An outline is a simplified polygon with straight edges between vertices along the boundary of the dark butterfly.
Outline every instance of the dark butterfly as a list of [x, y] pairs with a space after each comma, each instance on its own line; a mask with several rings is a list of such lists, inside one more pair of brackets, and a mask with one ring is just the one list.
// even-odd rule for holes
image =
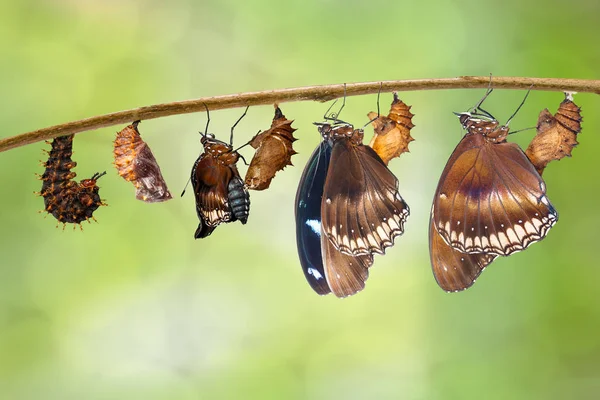
[[430, 254], [434, 274], [441, 287], [448, 291], [462, 290], [472, 285], [482, 270], [498, 256], [506, 256], [524, 249], [543, 238], [558, 219], [558, 214], [546, 196], [545, 183], [525, 154], [517, 144], [507, 142], [506, 138], [509, 133], [508, 123], [502, 126], [486, 111], [480, 108], [483, 101], [492, 92], [490, 88], [486, 94], [473, 111], [457, 114], [463, 127], [467, 132], [452, 154], [441, 176], [434, 198], [430, 222]]
[[310, 158], [303, 173], [296, 196], [296, 223], [298, 252], [303, 270], [310, 285], [319, 294], [333, 293], [339, 297], [349, 296], [364, 288], [364, 283], [368, 277], [368, 268], [373, 264], [373, 253], [383, 254], [386, 248], [392, 245], [395, 237], [403, 233], [404, 225], [410, 211], [398, 192], [398, 183], [396, 178], [379, 157], [371, 148], [362, 144], [364, 133], [362, 129], [355, 129], [349, 124], [335, 118], [333, 123], [317, 123], [323, 140]]
[[[249, 193], [244, 184], [237, 169], [236, 164], [240, 157], [239, 153], [233, 150], [232, 144], [234, 128], [245, 115], [245, 112], [231, 129], [231, 135], [230, 144], [218, 140], [208, 133], [202, 134], [201, 142], [204, 147], [204, 151], [195, 162], [191, 174], [191, 180], [195, 195], [197, 215], [200, 221], [194, 236], [196, 239], [208, 237], [220, 223], [239, 220], [243, 225], [247, 222], [250, 204]], [[210, 119], [207, 111], [208, 120], [206, 127], [207, 132]]]

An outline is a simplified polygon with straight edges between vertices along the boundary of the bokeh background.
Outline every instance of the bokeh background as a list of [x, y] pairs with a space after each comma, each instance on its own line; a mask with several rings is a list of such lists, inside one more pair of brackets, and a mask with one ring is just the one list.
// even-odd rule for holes
[[[140, 129], [158, 159], [175, 199], [165, 204], [145, 204], [134, 199], [134, 187], [120, 178], [111, 164], [113, 136], [120, 126], [77, 135], [74, 146], [78, 180], [105, 169], [109, 175], [100, 179], [101, 195], [110, 205], [96, 211], [98, 223], [84, 224], [84, 231], [56, 228], [55, 220], [38, 213], [44, 202], [32, 192], [39, 191], [43, 142], [0, 153], [0, 399], [108, 399], [287, 398], [504, 399], [597, 398], [600, 388], [600, 273], [598, 254], [600, 175], [598, 167], [600, 98], [590, 93], [574, 97], [584, 111], [584, 126], [573, 158], [551, 164], [545, 174], [549, 195], [561, 217], [546, 239], [525, 251], [495, 262], [468, 291], [449, 295], [438, 288], [430, 271], [427, 236], [428, 216], [437, 180], [462, 131], [452, 112], [468, 109], [483, 95], [483, 90], [401, 92], [415, 114], [411, 152], [390, 164], [412, 209], [406, 232], [384, 258], [378, 255], [365, 291], [347, 300], [316, 296], [305, 281], [295, 253], [293, 200], [303, 166], [320, 139], [311, 123], [320, 119], [327, 105], [310, 102], [281, 104], [298, 131], [296, 166], [279, 173], [268, 191], [251, 193], [252, 207], [248, 224], [223, 224], [206, 241], [192, 239], [197, 225], [193, 195], [178, 196], [201, 149], [198, 132], [206, 124], [203, 112], [142, 122]], [[600, 4], [596, 0], [565, 2], [479, 1], [398, 2], [382, 1], [151, 1], [32, 0], [0, 2], [0, 137], [6, 137], [54, 124], [139, 106], [205, 96], [317, 84], [474, 75], [598, 78]], [[511, 125], [515, 129], [533, 126], [543, 107], [555, 112], [563, 94], [535, 91]], [[237, 129], [235, 142], [240, 144], [271, 124], [272, 106], [253, 107]], [[524, 91], [497, 91], [486, 101], [487, 108], [503, 122], [521, 101]], [[349, 97], [343, 117], [357, 125], [366, 123], [366, 113], [376, 108], [376, 96]], [[242, 109], [213, 112], [210, 130], [225, 139]], [[520, 133], [513, 139], [526, 146], [534, 131]], [[382, 109], [386, 111], [392, 95], [383, 94]]]

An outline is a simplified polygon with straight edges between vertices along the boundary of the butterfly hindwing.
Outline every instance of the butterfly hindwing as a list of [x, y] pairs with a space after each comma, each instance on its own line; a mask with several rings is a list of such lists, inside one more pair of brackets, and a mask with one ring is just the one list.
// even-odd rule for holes
[[433, 273], [438, 285], [444, 290], [450, 292], [460, 291], [469, 288], [474, 283], [485, 267], [491, 263], [497, 256], [489, 254], [470, 254], [462, 253], [448, 245], [440, 235], [433, 224], [433, 217], [430, 222], [429, 237], [430, 254]]
[[369, 274], [368, 269], [373, 264], [373, 255], [368, 255], [352, 256], [343, 253], [337, 249], [322, 231], [321, 238], [322, 252], [325, 275], [331, 291], [338, 297], [343, 298], [355, 294], [363, 289]]

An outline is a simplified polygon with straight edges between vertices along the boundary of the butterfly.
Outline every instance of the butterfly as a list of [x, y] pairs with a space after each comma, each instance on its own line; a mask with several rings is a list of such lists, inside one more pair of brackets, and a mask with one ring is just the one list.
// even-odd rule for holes
[[558, 214], [547, 197], [545, 183], [533, 165], [518, 145], [505, 141], [509, 132], [508, 124], [523, 104], [525, 100], [505, 125], [501, 125], [491, 114], [479, 107], [492, 91], [491, 87], [472, 111], [457, 114], [466, 133], [451, 155], [441, 176], [434, 198], [430, 220], [430, 255], [434, 275], [438, 283], [444, 290], [451, 291], [463, 290], [471, 286], [484, 268], [498, 256], [508, 256], [544, 238], [558, 219]]
[[304, 170], [296, 196], [296, 223], [297, 243], [300, 261], [307, 280], [315, 292], [322, 295], [332, 292], [338, 297], [346, 297], [363, 289], [368, 275], [368, 268], [373, 264], [373, 253], [384, 254], [386, 248], [393, 245], [395, 237], [403, 233], [405, 222], [409, 214], [409, 208], [398, 192], [398, 181], [374, 150], [362, 143], [364, 131], [336, 118], [330, 122], [316, 123], [323, 140], [312, 154]]
[[[196, 201], [196, 209], [199, 220], [199, 225], [194, 235], [196, 239], [208, 237], [220, 223], [232, 222], [239, 220], [243, 225], [247, 222], [250, 204], [249, 193], [244, 184], [237, 169], [236, 164], [241, 156], [232, 146], [234, 128], [246, 114], [248, 107], [231, 129], [231, 136], [229, 144], [216, 139], [212, 134], [206, 133], [202, 134], [201, 142], [205, 151], [198, 157], [193, 166], [191, 173], [191, 179]], [[207, 123], [205, 131], [208, 132], [208, 126], [210, 119], [207, 108]]]

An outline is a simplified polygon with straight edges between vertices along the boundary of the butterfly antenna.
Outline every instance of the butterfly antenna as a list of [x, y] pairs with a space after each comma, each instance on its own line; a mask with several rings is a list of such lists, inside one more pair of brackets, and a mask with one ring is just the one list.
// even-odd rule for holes
[[[203, 137], [207, 135], [205, 134], [208, 134], [208, 128], [210, 120], [210, 115], [208, 105], [207, 107], [206, 103], [203, 103], [204, 106], [206, 110], [207, 116], [207, 120], [204, 133], [203, 132], [199, 132]], [[185, 192], [185, 189], [184, 190]]]
[[187, 182], [181, 194], [181, 197], [183, 197], [183, 195], [184, 195], [188, 185], [189, 185], [190, 181], [191, 181], [191, 177], [190, 177]]
[[339, 100], [337, 99], [333, 101], [333, 102], [330, 106], [325, 113], [323, 117], [324, 120], [329, 120], [333, 118], [328, 117], [328, 114], [329, 112], [337, 102]]
[[233, 135], [234, 129], [241, 120], [243, 119], [247, 112], [249, 108], [249, 106], [247, 106], [244, 112], [241, 116], [235, 123], [231, 128], [230, 141], [230, 146], [232, 146], [233, 142]]
[[532, 127], [530, 127], [514, 131], [511, 131], [507, 134], [512, 134], [520, 132], [529, 130], [536, 129], [536, 127], [534, 126]]
[[487, 98], [493, 91], [492, 84], [492, 75], [490, 72], [490, 78], [487, 90], [483, 97], [480, 100], [475, 107], [472, 108], [473, 111], [480, 110], [483, 112], [487, 115], [492, 116], [486, 111], [481, 109], [481, 106], [483, 103]]
[[508, 126], [511, 121], [516, 115], [522, 107], [524, 104], [534, 85], [532, 84], [529, 88], [527, 92], [522, 101], [515, 111], [507, 121], [505, 125], [506, 126]]
[[[235, 152], [236, 152], [241, 149], [247, 146], [251, 143], [252, 140], [251, 140], [246, 143], [242, 145], [234, 150], [232, 151]], [[261, 133], [260, 129], [255, 136]]]

